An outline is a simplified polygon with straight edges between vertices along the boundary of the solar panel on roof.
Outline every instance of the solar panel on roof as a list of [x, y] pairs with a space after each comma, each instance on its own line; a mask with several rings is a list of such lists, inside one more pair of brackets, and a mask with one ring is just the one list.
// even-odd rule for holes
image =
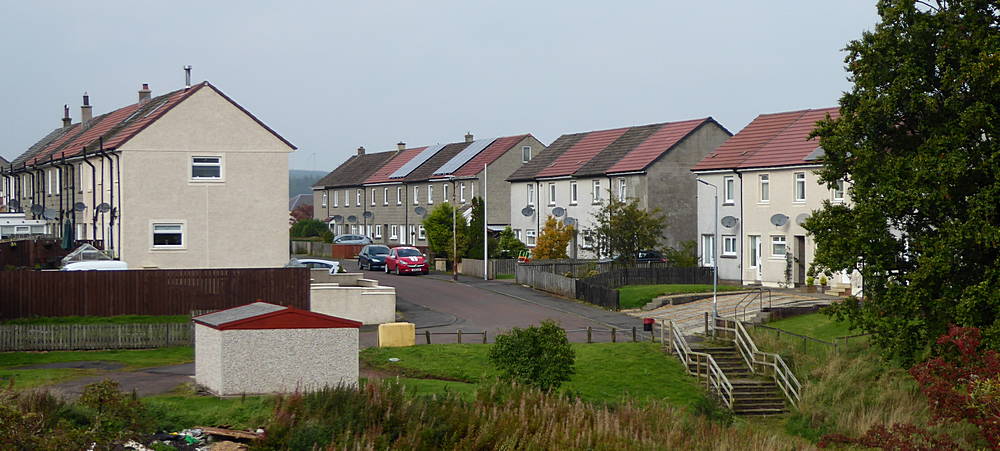
[[451, 174], [460, 168], [466, 163], [480, 153], [495, 140], [491, 138], [489, 139], [482, 139], [476, 140], [456, 155], [434, 172], [434, 175]]
[[445, 144], [437, 144], [426, 148], [419, 154], [394, 172], [388, 177], [392, 178], [401, 178], [405, 177], [436, 154], [445, 147]]

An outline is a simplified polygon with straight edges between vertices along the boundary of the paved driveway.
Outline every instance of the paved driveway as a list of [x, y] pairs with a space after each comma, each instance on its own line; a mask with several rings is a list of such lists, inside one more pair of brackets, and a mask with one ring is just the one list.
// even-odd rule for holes
[[[827, 305], [837, 298], [831, 296], [811, 295], [781, 290], [773, 290], [769, 300], [765, 291], [765, 299], [761, 303], [759, 298], [750, 298], [747, 293], [733, 294], [720, 294], [717, 298], [719, 315], [728, 318], [736, 317], [741, 320], [748, 320], [763, 307], [789, 305], [805, 306], [818, 304]], [[668, 305], [649, 311], [632, 311], [632, 315], [643, 318], [655, 318], [658, 323], [662, 321], [673, 321], [686, 334], [703, 331], [705, 326], [705, 313], [711, 314], [713, 307], [712, 297], [708, 298], [680, 305]]]

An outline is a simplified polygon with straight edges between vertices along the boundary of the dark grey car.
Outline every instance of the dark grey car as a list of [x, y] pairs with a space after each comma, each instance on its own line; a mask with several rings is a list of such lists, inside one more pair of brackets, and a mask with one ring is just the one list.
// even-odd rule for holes
[[365, 270], [382, 269], [385, 264], [385, 257], [389, 254], [390, 250], [387, 246], [381, 245], [367, 245], [358, 253], [358, 264], [360, 269]]

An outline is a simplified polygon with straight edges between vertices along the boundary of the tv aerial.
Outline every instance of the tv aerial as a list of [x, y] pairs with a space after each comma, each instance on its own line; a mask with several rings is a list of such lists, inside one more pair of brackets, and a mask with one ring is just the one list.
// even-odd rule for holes
[[87, 207], [83, 202], [78, 202], [74, 204], [73, 209], [74, 211], [81, 212], [85, 211]]
[[532, 216], [534, 214], [534, 210], [533, 208], [529, 206], [530, 207], [525, 207], [521, 210], [521, 214], [526, 217]]
[[561, 217], [566, 214], [566, 212], [565, 208], [561, 207], [556, 207], [552, 209], [552, 215], [556, 217]]
[[789, 221], [789, 217], [783, 214], [775, 214], [770, 218], [770, 222], [776, 226], [783, 226]]
[[425, 208], [421, 206], [418, 206], [414, 208], [414, 213], [420, 216], [424, 216], [426, 214], [426, 210]]
[[736, 217], [732, 216], [726, 216], [720, 219], [720, 221], [721, 225], [727, 228], [733, 228], [738, 223], [738, 219]]
[[110, 211], [111, 210], [111, 206], [107, 203], [102, 203], [97, 206], [97, 208], [98, 212], [102, 213], [106, 213]]

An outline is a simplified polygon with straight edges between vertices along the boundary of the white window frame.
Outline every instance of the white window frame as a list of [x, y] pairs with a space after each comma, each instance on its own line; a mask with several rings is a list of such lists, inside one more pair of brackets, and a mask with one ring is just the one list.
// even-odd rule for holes
[[375, 224], [374, 227], [374, 232], [373, 237], [381, 239], [382, 237], [382, 224]]
[[526, 242], [525, 244], [529, 247], [534, 247], [536, 244], [536, 231], [533, 229], [526, 229], [525, 232]]
[[449, 202], [450, 204], [451, 200], [449, 194], [449, 189], [450, 187], [448, 183], [442, 183], [442, 201], [445, 202]]
[[[776, 258], [784, 259], [786, 255], [787, 251], [787, 238], [783, 235], [771, 235], [771, 239], [770, 254], [771, 258], [778, 259]], [[779, 245], [781, 246], [782, 252], [778, 253], [777, 250]]]
[[758, 176], [759, 186], [759, 194], [758, 201], [761, 203], [769, 203], [770, 199], [769, 181], [769, 174], [761, 174]]
[[393, 241], [398, 241], [399, 225], [395, 224], [391, 224], [390, 227], [390, 234], [389, 239]]
[[397, 187], [396, 192], [397, 197], [396, 202], [396, 206], [402, 205], [402, 187]]
[[735, 204], [735, 178], [732, 176], [725, 176], [723, 179], [723, 184], [724, 204]]
[[383, 206], [387, 206], [389, 203], [389, 192], [388, 187], [384, 187], [383, 190]]
[[535, 186], [534, 183], [530, 183], [526, 185], [527, 205], [531, 206], [535, 206], [534, 191]]
[[418, 225], [417, 228], [417, 238], [420, 240], [426, 240], [426, 231], [423, 225]]
[[475, 197], [475, 181], [473, 181], [469, 183], [470, 189], [470, 199], [476, 198]]
[[532, 157], [532, 150], [531, 146], [522, 146], [522, 163], [526, 163], [530, 161]]
[[357, 189], [356, 192], [356, 201], [355, 205], [358, 206], [362, 206], [363, 204], [363, 190], [361, 189]]
[[370, 200], [370, 206], [376, 206], [377, 202], [376, 195], [376, 189], [373, 188], [371, 191]]
[[618, 180], [619, 194], [619, 201], [624, 202], [627, 198], [627, 182], [625, 178], [619, 178]]
[[[186, 232], [186, 221], [182, 220], [151, 220], [149, 223], [149, 236], [150, 240], [149, 244], [150, 250], [185, 250], [188, 239]], [[157, 232], [157, 226], [164, 227], [177, 227], [179, 231], [181, 245], [159, 245], [155, 244]]]
[[794, 183], [793, 188], [794, 202], [806, 202], [806, 176], [805, 172], [797, 172], [793, 174], [793, 179]]
[[413, 205], [418, 205], [419, 203], [419, 197], [420, 187], [418, 186], [414, 186], [413, 189]]
[[569, 205], [577, 205], [578, 201], [578, 187], [577, 182], [574, 181], [570, 183], [570, 198]]
[[465, 204], [466, 200], [466, 186], [465, 182], [461, 182], [459, 191], [460, 197], [460, 202]]
[[593, 180], [592, 203], [597, 204], [601, 202], [601, 184], [600, 180]]
[[831, 190], [831, 197], [834, 202], [843, 202], [845, 198], [845, 193], [846, 183], [844, 179], [838, 179], [834, 184]]
[[428, 204], [432, 204], [434, 203], [433, 196], [433, 185], [429, 184], [427, 186], [427, 199], [426, 203]]
[[736, 256], [737, 252], [737, 240], [735, 235], [722, 235], [722, 242], [723, 244], [722, 249], [721, 256]]
[[23, 225], [15, 225], [14, 228], [14, 232], [12, 232], [16, 235], [23, 235], [30, 234], [31, 232], [31, 226]]
[[522, 237], [522, 230], [520, 229], [513, 229], [516, 239], [523, 242]]
[[325, 208], [328, 204], [328, 193], [324, 191], [322, 194], [321, 199], [321, 207]]
[[[198, 154], [196, 155], [191, 155], [190, 160], [189, 181], [195, 183], [202, 183], [207, 182], [212, 183], [223, 182], [225, 179], [225, 167], [223, 155], [208, 155]], [[206, 177], [196, 177], [194, 174], [194, 167], [218, 167], [218, 176]], [[217, 160], [214, 162], [207, 161], [212, 159]], [[200, 159], [205, 161], [196, 161]]]
[[407, 235], [404, 239], [404, 243], [411, 244], [415, 244], [416, 238], [416, 226], [414, 225], [410, 225], [409, 230]]
[[550, 206], [556, 206], [556, 183], [548, 183], [548, 197], [549, 195], [548, 204]]
[[716, 251], [715, 242], [715, 236], [710, 234], [702, 235], [702, 265], [708, 267], [714, 266], [714, 260]]
[[350, 207], [350, 190], [345, 188], [344, 193], [345, 193], [344, 200], [344, 206], [346, 207]]

